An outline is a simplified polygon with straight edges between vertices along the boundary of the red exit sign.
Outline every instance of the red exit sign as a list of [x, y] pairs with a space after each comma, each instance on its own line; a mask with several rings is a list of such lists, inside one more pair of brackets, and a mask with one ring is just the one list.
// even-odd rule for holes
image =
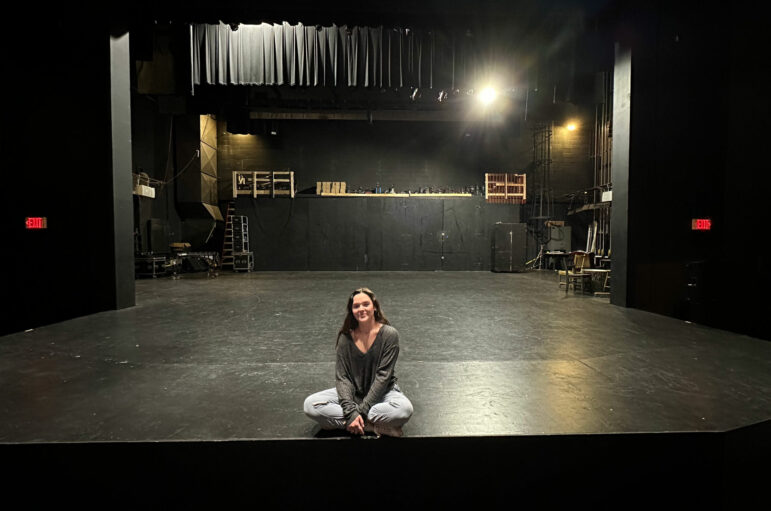
[[26, 229], [34, 230], [41, 229], [47, 229], [47, 217], [27, 217], [25, 220], [25, 225]]
[[701, 219], [692, 219], [692, 230], [707, 231], [711, 230], [711, 226], [712, 224], [711, 219], [705, 218]]

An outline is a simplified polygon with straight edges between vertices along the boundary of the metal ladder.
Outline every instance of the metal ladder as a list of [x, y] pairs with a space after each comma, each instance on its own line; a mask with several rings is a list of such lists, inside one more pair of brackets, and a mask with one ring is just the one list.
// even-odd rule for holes
[[232, 271], [234, 268], [233, 241], [233, 231], [232, 218], [235, 212], [235, 201], [231, 199], [228, 203], [226, 216], [225, 231], [223, 242], [223, 247], [221, 257], [221, 265], [223, 270], [227, 269]]

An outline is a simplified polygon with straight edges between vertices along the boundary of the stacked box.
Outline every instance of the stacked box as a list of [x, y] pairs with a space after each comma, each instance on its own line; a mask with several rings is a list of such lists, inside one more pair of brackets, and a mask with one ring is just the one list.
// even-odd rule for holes
[[347, 187], [346, 182], [317, 182], [316, 187], [316, 191], [317, 195], [328, 194], [338, 195], [339, 194], [346, 194]]

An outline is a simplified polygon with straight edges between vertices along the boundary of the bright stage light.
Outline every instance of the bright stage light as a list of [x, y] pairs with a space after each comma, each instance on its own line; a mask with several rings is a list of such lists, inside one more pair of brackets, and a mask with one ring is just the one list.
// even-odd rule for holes
[[488, 105], [492, 103], [496, 99], [497, 95], [497, 91], [491, 87], [486, 87], [481, 91], [479, 95], [479, 99], [484, 105]]
[[574, 131], [576, 128], [576, 127], [575, 123], [570, 123], [567, 125], [567, 129], [570, 131]]

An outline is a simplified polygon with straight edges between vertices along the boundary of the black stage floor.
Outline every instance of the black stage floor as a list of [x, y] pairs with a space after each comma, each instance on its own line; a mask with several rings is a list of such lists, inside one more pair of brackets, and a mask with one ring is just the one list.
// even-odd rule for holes
[[[62, 462], [78, 444], [82, 453], [95, 448], [80, 443], [135, 446], [114, 449], [176, 449], [189, 441], [245, 452], [264, 440], [262, 449], [280, 451], [289, 439], [307, 453], [331, 449], [341, 456], [356, 443], [344, 436], [330, 443], [302, 413], [302, 402], [309, 393], [333, 386], [335, 334], [341, 325], [347, 297], [354, 288], [368, 286], [378, 294], [386, 314], [401, 335], [401, 352], [396, 371], [402, 389], [414, 403], [415, 414], [404, 430], [407, 438], [374, 440], [392, 450], [465, 451], [508, 449], [553, 461], [540, 446], [549, 439], [574, 453], [604, 445], [604, 460], [624, 450], [615, 444], [633, 433], [647, 435], [633, 452], [672, 453], [670, 442], [687, 448], [672, 457], [705, 457], [714, 436], [755, 424], [755, 432], [771, 419], [771, 343], [608, 303], [608, 299], [563, 292], [552, 272], [500, 274], [484, 272], [260, 272], [207, 278], [202, 274], [137, 281], [137, 307], [105, 312], [0, 338], [0, 442], [11, 459]], [[721, 436], [712, 446], [716, 454], [699, 465], [725, 485], [730, 458], [725, 446], [743, 441]], [[661, 433], [672, 433], [654, 447], [645, 445]], [[590, 461], [561, 461], [580, 471]], [[527, 438], [529, 449], [515, 442]], [[692, 471], [694, 461], [681, 467]]]

